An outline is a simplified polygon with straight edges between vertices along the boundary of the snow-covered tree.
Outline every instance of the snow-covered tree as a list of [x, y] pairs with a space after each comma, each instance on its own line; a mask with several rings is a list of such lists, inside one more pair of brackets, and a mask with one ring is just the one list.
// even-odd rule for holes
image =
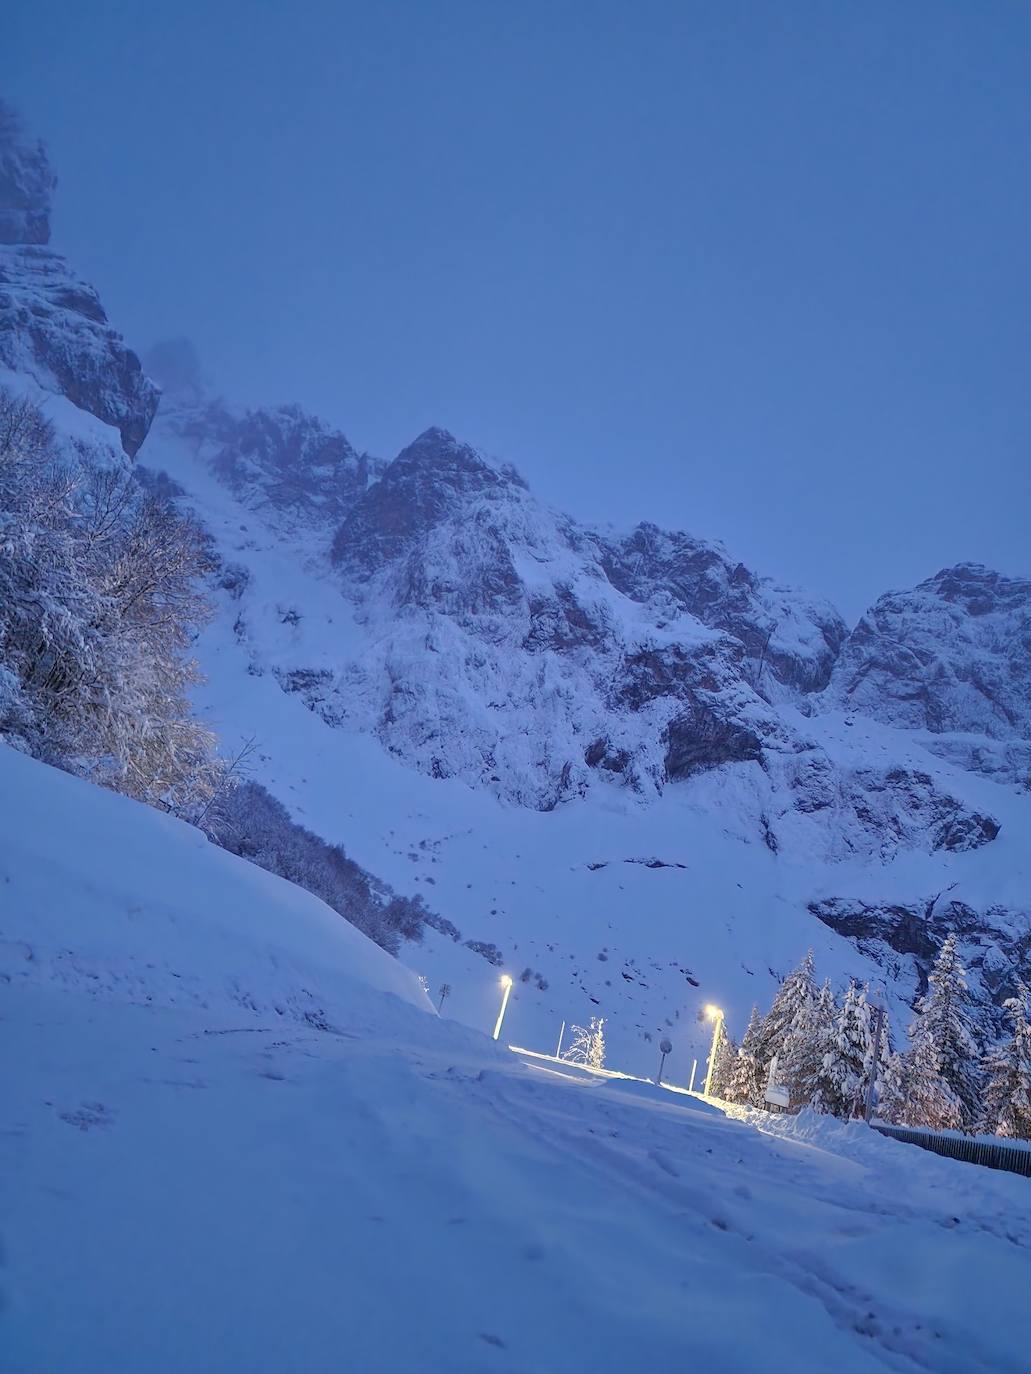
[[721, 1022], [721, 1031], [717, 1047], [710, 1088], [710, 1095], [717, 1098], [729, 1100], [729, 1090], [738, 1052], [738, 1048], [728, 1031], [725, 1022]]
[[587, 1027], [575, 1025], [571, 1026], [571, 1038], [569, 1046], [563, 1056], [568, 1061], [599, 1069], [603, 1067], [605, 1059], [604, 1018], [592, 1017]]
[[1031, 996], [1026, 985], [1020, 984], [1017, 996], [1006, 1001], [1005, 1006], [1013, 1026], [1013, 1034], [1008, 1041], [994, 1049], [986, 1058], [987, 1080], [978, 1130], [1011, 1138], [1031, 1139]]
[[830, 1051], [837, 1024], [838, 1010], [829, 980], [827, 979], [805, 1014], [801, 1015], [787, 1038], [778, 1066], [779, 1075], [790, 1091], [792, 1107], [801, 1107], [811, 1102], [816, 1091], [825, 1055]]
[[904, 1057], [895, 1049], [889, 1020], [886, 1011], [883, 1019], [876, 1080], [876, 1114], [879, 1119], [895, 1124], [902, 1123], [905, 1117], [907, 1096], [906, 1067]]
[[968, 1012], [969, 998], [964, 969], [958, 957], [956, 936], [952, 933], [944, 943], [929, 978], [929, 991], [920, 1003], [920, 1014], [910, 1029], [911, 1046], [906, 1056], [905, 1071], [908, 1122], [938, 1128], [970, 1128], [979, 1116], [981, 1084], [979, 1053]]
[[759, 1058], [767, 1069], [775, 1054], [783, 1064], [789, 1040], [795, 1035], [804, 1034], [812, 1017], [817, 994], [814, 977], [814, 956], [811, 948], [799, 966], [784, 978], [771, 1007], [762, 1024]]
[[818, 1109], [846, 1119], [858, 1114], [862, 1110], [872, 1055], [870, 1012], [865, 992], [853, 980], [847, 991], [817, 1077], [813, 1103]]
[[757, 1006], [753, 1006], [748, 1025], [740, 1047], [734, 1060], [726, 1084], [726, 1099], [732, 1102], [752, 1106], [762, 1106], [767, 1078], [760, 1057], [762, 1042], [762, 1021]]
[[0, 706], [0, 729], [35, 754], [153, 804], [187, 815], [207, 802], [220, 777], [213, 736], [191, 714], [189, 694], [199, 675], [187, 652], [195, 629], [208, 613], [198, 582], [210, 565], [200, 528], [159, 492], [147, 492], [133, 473], [105, 454], [79, 445], [75, 451], [59, 449], [52, 429], [36, 407], [0, 389], [0, 665], [7, 671]]

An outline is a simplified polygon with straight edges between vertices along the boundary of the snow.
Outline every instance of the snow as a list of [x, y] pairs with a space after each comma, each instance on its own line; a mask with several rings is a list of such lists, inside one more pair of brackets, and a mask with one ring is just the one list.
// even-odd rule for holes
[[[525, 1058], [429, 1010], [414, 978], [313, 899], [211, 847], [180, 823], [0, 749], [2, 935], [4, 1092], [0, 1105], [0, 1198], [5, 1266], [0, 1275], [4, 1374], [65, 1370], [94, 1374], [355, 1369], [370, 1374], [561, 1370], [566, 1374], [678, 1369], [840, 1371], [935, 1369], [950, 1374], [1024, 1370], [1031, 1333], [1031, 1198], [1025, 1180], [949, 1161], [838, 1122], [738, 1112], [733, 1120], [683, 1093]], [[324, 1030], [305, 1019], [298, 992], [315, 977]]]
[[[0, 976], [11, 985], [49, 983], [141, 999], [153, 1005], [242, 1008], [302, 1022], [319, 1017], [334, 987], [344, 996], [357, 975], [362, 984], [430, 1008], [415, 976], [309, 893], [215, 847], [195, 828], [41, 764], [6, 746], [0, 746], [0, 795], [5, 799], [0, 865], [4, 907], [0, 929]], [[216, 989], [212, 967], [222, 970]]]

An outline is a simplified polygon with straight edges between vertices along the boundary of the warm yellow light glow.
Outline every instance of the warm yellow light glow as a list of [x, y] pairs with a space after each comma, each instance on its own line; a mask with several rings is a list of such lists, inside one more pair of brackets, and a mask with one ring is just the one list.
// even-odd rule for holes
[[712, 1004], [709, 1004], [704, 1008], [706, 1016], [712, 1019], [723, 1019], [724, 1015], [722, 1009]]
[[493, 1035], [493, 1039], [498, 1040], [500, 1036], [501, 1030], [513, 983], [512, 978], [506, 974], [501, 977], [500, 984], [504, 990], [500, 1009]]

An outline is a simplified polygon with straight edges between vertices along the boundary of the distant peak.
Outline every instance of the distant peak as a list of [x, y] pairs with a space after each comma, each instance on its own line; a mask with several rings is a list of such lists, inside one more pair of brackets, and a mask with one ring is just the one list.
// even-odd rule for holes
[[460, 444], [456, 437], [443, 427], [437, 426], [430, 426], [417, 437], [409, 447], [414, 448], [425, 446], [468, 447]]
[[511, 464], [492, 461], [471, 445], [455, 437], [450, 431], [438, 426], [431, 426], [402, 451], [389, 469], [395, 478], [419, 480], [428, 474], [455, 487], [518, 487], [528, 491], [527, 482]]
[[930, 592], [947, 601], [964, 605], [972, 614], [983, 614], [992, 609], [1006, 607], [1031, 601], [1031, 579], [1007, 576], [981, 563], [966, 562], [943, 569], [919, 585], [918, 590]]

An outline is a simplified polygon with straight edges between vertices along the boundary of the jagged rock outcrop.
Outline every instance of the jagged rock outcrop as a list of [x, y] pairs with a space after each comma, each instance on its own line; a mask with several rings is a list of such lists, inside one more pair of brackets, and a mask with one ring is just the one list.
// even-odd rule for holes
[[205, 448], [214, 471], [248, 508], [263, 512], [274, 523], [323, 527], [330, 532], [367, 488], [375, 463], [368, 455], [356, 453], [344, 435], [293, 404], [235, 413], [217, 401], [202, 409], [180, 417], [180, 432]]
[[1017, 778], [1031, 774], [1031, 580], [1004, 576], [977, 564], [962, 564], [941, 571], [910, 591], [887, 593], [864, 615], [845, 643], [826, 695], [827, 702], [902, 727], [924, 731], [937, 738], [927, 741], [934, 752], [975, 770]]
[[1017, 993], [1018, 982], [1031, 982], [1031, 909], [1015, 909], [998, 905], [979, 910], [960, 900], [944, 900], [942, 892], [919, 902], [876, 902], [837, 898], [810, 902], [809, 911], [824, 923], [849, 939], [884, 968], [887, 978], [908, 988], [911, 1003], [927, 991], [927, 976], [947, 935], [958, 934], [961, 959], [968, 971], [970, 988], [978, 1008], [982, 1033], [988, 1042], [1004, 1030], [1003, 1002]]
[[0, 366], [34, 379], [44, 390], [55, 391], [118, 430], [125, 453], [133, 457], [145, 437], [157, 407], [158, 391], [144, 375], [138, 359], [109, 324], [96, 292], [76, 277], [63, 257], [46, 247], [50, 236], [49, 213], [55, 181], [42, 145], [26, 140], [19, 122], [8, 107], [0, 106]]
[[667, 532], [643, 522], [625, 539], [610, 543], [603, 552], [602, 565], [612, 584], [634, 600], [659, 605], [664, 598], [678, 611], [685, 611], [712, 628], [726, 631], [742, 644], [750, 683], [763, 696], [778, 698], [815, 692], [825, 688], [847, 631], [842, 618], [828, 603], [770, 583], [731, 559], [721, 546], [678, 532]]
[[[786, 692], [826, 679], [828, 646], [840, 631], [832, 612], [809, 617], [809, 600], [769, 587], [712, 547], [646, 529], [619, 545], [540, 505], [514, 470], [495, 466], [443, 430], [431, 429], [406, 448], [350, 510], [334, 538], [332, 558], [367, 622], [396, 626], [377, 639], [378, 675], [370, 656], [345, 680], [348, 696], [383, 703], [370, 722], [391, 747], [434, 773], [487, 781], [515, 799], [547, 807], [582, 793], [598, 775], [617, 778], [643, 793], [731, 762], [761, 762], [766, 743], [791, 748], [788, 731], [755, 686], [764, 649], [778, 645], [768, 663]], [[677, 551], [667, 577], [658, 567], [663, 540]], [[651, 553], [646, 566], [635, 549], [643, 541]]]

